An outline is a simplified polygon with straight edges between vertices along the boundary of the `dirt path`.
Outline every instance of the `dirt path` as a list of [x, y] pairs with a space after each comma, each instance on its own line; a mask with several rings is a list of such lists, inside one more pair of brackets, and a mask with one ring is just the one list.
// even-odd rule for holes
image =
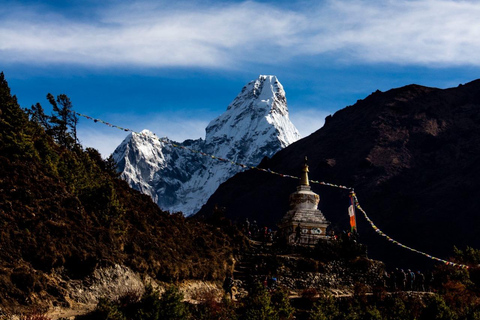
[[77, 316], [86, 314], [89, 312], [93, 311], [95, 309], [96, 305], [92, 304], [87, 305], [87, 304], [83, 305], [78, 305], [74, 307], [68, 308], [55, 307], [47, 312], [45, 316], [53, 320], [62, 319], [73, 319]]

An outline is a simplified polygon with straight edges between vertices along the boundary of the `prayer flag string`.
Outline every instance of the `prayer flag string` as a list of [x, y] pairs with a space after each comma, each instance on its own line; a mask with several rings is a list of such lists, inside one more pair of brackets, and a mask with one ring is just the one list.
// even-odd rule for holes
[[398, 246], [411, 251], [422, 255], [426, 257], [443, 263], [447, 265], [462, 268], [468, 269], [470, 267], [464, 264], [456, 263], [435, 257], [423, 252], [405, 245], [395, 240], [386, 234], [374, 224], [372, 220], [370, 219], [365, 211], [360, 205], [357, 197], [355, 193], [352, 194], [357, 209], [362, 212], [365, 218], [376, 233], [385, 238], [390, 242]]
[[[390, 242], [400, 247], [422, 255], [426, 257], [443, 263], [447, 265], [467, 269], [470, 267], [464, 264], [456, 263], [435, 257], [423, 252], [405, 245], [397, 241], [390, 237], [377, 227], [360, 205], [353, 188], [345, 186], [314, 180], [309, 180], [311, 183], [323, 185], [331, 187], [349, 190], [351, 191], [351, 195], [358, 210], [363, 213], [364, 217], [376, 233], [385, 238]], [[299, 177], [278, 173], [271, 170], [262, 168], [255, 166], [242, 164], [237, 162], [212, 155], [207, 154], [203, 152], [183, 146], [178, 145], [169, 140], [159, 138], [155, 136], [157, 140], [165, 144], [169, 144], [173, 147], [189, 151], [193, 153], [198, 153], [203, 156], [222, 162], [228, 162], [233, 165], [239, 166], [245, 168], [253, 169], [265, 172], [287, 178], [296, 179], [302, 179]], [[145, 136], [148, 134], [117, 126], [102, 120], [98, 119], [76, 112], [74, 113], [79, 116], [83, 117], [96, 123], [100, 122], [110, 127], [118, 129], [127, 132], [131, 132], [140, 135]]]

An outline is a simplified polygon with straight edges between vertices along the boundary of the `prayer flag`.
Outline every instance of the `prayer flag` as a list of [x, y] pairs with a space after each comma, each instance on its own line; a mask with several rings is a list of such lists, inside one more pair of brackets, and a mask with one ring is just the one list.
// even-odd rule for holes
[[350, 205], [348, 209], [349, 216], [352, 217], [354, 216], [354, 209], [353, 205]]
[[352, 231], [357, 228], [356, 227], [355, 214], [355, 213], [353, 205], [350, 205], [348, 209], [349, 217], [350, 215], [350, 224]]
[[356, 225], [355, 210], [354, 203], [353, 192], [351, 192], [350, 195], [350, 205], [348, 208], [348, 213], [350, 218], [350, 222], [351, 230], [353, 233], [356, 229]]

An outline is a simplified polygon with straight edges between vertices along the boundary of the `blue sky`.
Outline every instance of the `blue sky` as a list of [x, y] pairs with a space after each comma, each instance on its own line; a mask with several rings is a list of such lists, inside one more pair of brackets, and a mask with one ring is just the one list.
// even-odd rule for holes
[[[37, 102], [48, 108], [45, 94], [68, 94], [76, 111], [139, 131], [145, 128], [178, 141], [204, 136], [204, 130], [209, 121], [222, 113], [246, 83], [263, 74], [276, 75], [286, 91], [291, 120], [304, 136], [321, 127], [326, 116], [365, 97], [378, 89], [383, 91], [412, 83], [443, 88], [451, 87], [480, 78], [480, 2], [464, 0], [390, 0], [376, 2], [363, 0], [313, 1], [115, 1], [25, 1], [0, 0], [0, 67], [22, 106], [27, 107]], [[81, 118], [78, 133], [84, 146], [94, 146], [107, 157], [127, 134]]]

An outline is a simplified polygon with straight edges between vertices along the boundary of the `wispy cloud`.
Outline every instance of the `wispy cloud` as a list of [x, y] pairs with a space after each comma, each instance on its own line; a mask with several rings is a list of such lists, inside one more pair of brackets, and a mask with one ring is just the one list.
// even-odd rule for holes
[[[339, 51], [341, 57], [370, 62], [385, 62], [389, 63], [433, 65], [433, 64], [460, 65], [465, 64], [480, 65], [476, 52], [480, 49], [480, 21], [476, 18], [480, 13], [480, 3], [475, 1], [441, 0], [409, 0], [397, 1], [391, 0], [372, 3], [356, 0], [352, 1], [334, 1], [330, 2], [327, 14], [322, 16], [336, 29], [324, 35], [320, 32], [313, 37], [311, 43], [307, 45], [307, 50], [317, 53], [323, 50]], [[325, 31], [324, 27], [318, 31]]]
[[313, 6], [301, 1], [296, 8], [250, 1], [222, 4], [211, 2], [173, 5], [162, 2], [145, 1], [126, 3], [109, 2], [109, 7], [94, 7], [89, 19], [72, 17], [42, 6], [29, 7], [25, 6], [0, 9], [3, 17], [0, 23], [0, 58], [3, 62], [35, 64], [76, 64], [90, 66], [173, 67], [239, 68], [253, 62], [272, 64], [314, 55], [328, 55], [337, 61], [371, 63], [381, 62], [401, 64], [440, 65], [480, 65], [478, 54], [480, 50], [480, 3], [476, 1], [440, 0], [391, 0], [375, 2], [364, 0], [331, 0]]
[[272, 46], [278, 47], [288, 43], [289, 28], [295, 19], [295, 14], [281, 11], [265, 5], [249, 2], [224, 6], [201, 7], [197, 5], [183, 8], [160, 6], [147, 2], [142, 2], [129, 5], [123, 4], [117, 7], [102, 9], [96, 21], [73, 21], [61, 16], [50, 14], [45, 20], [42, 12], [30, 11], [27, 19], [21, 19], [25, 15], [14, 9], [0, 25], [0, 32], [3, 36], [0, 45], [0, 55], [5, 61], [40, 63], [75, 63], [89, 65], [120, 65], [124, 64], [155, 67], [178, 66], [225, 67], [233, 63], [241, 56], [248, 53], [257, 54], [259, 49], [272, 50]]

